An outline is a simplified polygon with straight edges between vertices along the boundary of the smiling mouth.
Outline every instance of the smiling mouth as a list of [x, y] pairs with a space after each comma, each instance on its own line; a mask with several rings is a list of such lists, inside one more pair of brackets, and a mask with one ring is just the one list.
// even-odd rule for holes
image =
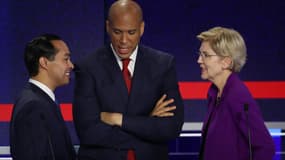
[[65, 75], [65, 76], [70, 77], [71, 75], [71, 73], [70, 72], [66, 72]]

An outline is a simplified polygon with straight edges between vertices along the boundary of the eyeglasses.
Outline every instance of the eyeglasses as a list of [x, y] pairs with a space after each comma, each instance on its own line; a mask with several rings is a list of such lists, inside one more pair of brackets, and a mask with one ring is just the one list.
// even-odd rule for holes
[[212, 55], [205, 52], [198, 52], [198, 58], [201, 57], [202, 57], [203, 61], [205, 59], [207, 59], [213, 56], [220, 56], [218, 55]]

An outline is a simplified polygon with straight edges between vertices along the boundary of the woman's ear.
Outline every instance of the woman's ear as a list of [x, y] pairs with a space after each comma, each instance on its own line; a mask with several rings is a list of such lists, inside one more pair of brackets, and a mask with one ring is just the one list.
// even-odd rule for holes
[[222, 62], [223, 66], [222, 64], [223, 69], [228, 69], [232, 70], [233, 65], [233, 61], [232, 61], [231, 57], [227, 57], [229, 56], [225, 57], [224, 58]]

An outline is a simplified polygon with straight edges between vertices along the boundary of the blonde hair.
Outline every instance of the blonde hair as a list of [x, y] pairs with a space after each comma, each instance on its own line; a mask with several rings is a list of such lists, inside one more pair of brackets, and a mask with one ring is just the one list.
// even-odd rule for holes
[[205, 41], [209, 42], [210, 45], [213, 50], [214, 51], [215, 51], [218, 56], [225, 57], [230, 57], [232, 60], [232, 65], [231, 70], [234, 72], [240, 72], [246, 61], [247, 54], [246, 51], [246, 46], [243, 38], [236, 30], [222, 27], [214, 27], [197, 35], [197, 38], [201, 41]]

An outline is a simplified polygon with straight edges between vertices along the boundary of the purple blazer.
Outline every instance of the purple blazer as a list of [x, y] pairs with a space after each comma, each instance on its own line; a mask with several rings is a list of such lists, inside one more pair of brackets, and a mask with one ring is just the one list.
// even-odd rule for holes
[[[224, 88], [221, 98], [217, 104], [216, 98], [218, 91], [215, 85], [212, 84], [208, 92], [208, 112], [204, 121], [202, 132], [204, 136], [207, 123], [209, 123], [204, 148], [204, 160], [249, 160], [249, 138], [248, 129], [250, 129], [252, 152], [253, 160], [268, 160], [273, 159], [275, 152], [275, 148], [273, 140], [266, 127], [257, 103], [253, 98], [248, 89], [235, 73], [232, 73], [229, 77]], [[248, 104], [248, 109], [247, 113], [244, 108], [244, 104]], [[247, 115], [248, 113], [248, 121], [247, 119]]]

